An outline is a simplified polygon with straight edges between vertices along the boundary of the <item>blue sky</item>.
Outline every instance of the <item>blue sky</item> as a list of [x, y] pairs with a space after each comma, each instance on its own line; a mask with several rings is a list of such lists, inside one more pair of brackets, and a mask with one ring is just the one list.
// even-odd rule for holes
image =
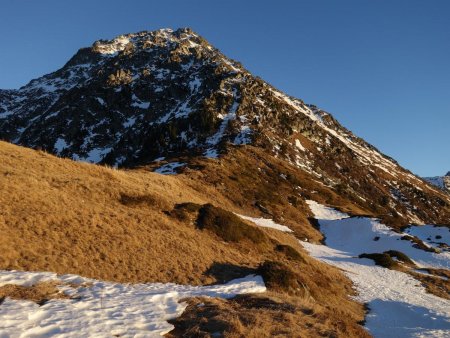
[[110, 38], [125, 33], [169, 27], [191, 27], [227, 55], [243, 63], [246, 68], [278, 88], [330, 112], [346, 127], [365, 139], [415, 173], [425, 176], [443, 174], [450, 169], [450, 0], [339, 0], [246, 1], [242, 0], [212, 1], [119, 1], [1, 0], [0, 5], [0, 88], [18, 88], [32, 79], [60, 68], [80, 47], [89, 46], [99, 38]]

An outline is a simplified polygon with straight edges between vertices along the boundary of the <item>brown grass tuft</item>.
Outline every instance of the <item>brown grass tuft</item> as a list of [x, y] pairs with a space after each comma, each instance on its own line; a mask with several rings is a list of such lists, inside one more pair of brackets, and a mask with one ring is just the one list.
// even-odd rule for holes
[[19, 300], [26, 300], [35, 302], [39, 305], [43, 305], [47, 302], [52, 299], [69, 299], [70, 297], [59, 291], [57, 288], [58, 282], [42, 282], [35, 285], [29, 286], [23, 286], [11, 284], [7, 284], [0, 287], [0, 304], [7, 297], [12, 299]]
[[263, 277], [265, 283], [267, 288], [280, 291], [293, 292], [297, 291], [301, 286], [299, 275], [286, 265], [280, 262], [272, 261], [265, 261], [259, 268], [257, 272]]

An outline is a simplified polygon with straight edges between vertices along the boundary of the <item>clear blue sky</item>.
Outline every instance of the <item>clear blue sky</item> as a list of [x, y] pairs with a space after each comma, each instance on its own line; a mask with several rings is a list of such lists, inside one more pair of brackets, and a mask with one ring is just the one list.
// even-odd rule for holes
[[34, 78], [55, 70], [63, 65], [80, 47], [89, 46], [97, 39], [110, 38], [125, 33], [162, 28], [191, 27], [230, 57], [242, 62], [246, 68], [280, 89], [330, 112], [345, 126], [400, 162], [405, 167], [420, 175], [438, 175], [450, 171], [450, 0], [334, 0], [250, 1], [246, 0], [208, 1], [122, 1], [0, 0], [0, 88], [18, 88]]

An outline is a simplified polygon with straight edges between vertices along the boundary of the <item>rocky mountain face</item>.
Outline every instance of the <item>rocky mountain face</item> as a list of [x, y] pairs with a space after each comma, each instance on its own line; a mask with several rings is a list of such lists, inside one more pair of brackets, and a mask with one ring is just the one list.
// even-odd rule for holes
[[[19, 90], [0, 90], [0, 139], [28, 147], [41, 149], [59, 156], [96, 163], [122, 167], [149, 165], [158, 172], [167, 173], [190, 166], [190, 161], [200, 158], [212, 158], [220, 160], [231, 150], [254, 149], [262, 150], [268, 162], [281, 161], [317, 185], [309, 193], [313, 194], [324, 189], [332, 192], [373, 216], [381, 218], [388, 224], [395, 225], [450, 222], [450, 197], [398, 165], [394, 160], [382, 154], [378, 150], [343, 127], [327, 112], [283, 93], [247, 71], [239, 63], [229, 59], [190, 29], [162, 30], [123, 35], [109, 41], [101, 40], [94, 43], [92, 47], [80, 49], [64, 67], [55, 72], [34, 80]], [[241, 166], [251, 163], [244, 159]], [[162, 167], [159, 162], [163, 157], [165, 162]]]
[[444, 176], [426, 177], [423, 179], [431, 184], [432, 184], [445, 191], [450, 192], [450, 171]]

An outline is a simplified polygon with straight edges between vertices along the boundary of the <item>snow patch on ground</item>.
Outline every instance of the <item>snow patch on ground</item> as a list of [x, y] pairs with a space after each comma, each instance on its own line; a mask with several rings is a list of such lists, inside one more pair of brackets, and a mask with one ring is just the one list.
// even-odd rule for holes
[[402, 235], [394, 232], [374, 219], [362, 218], [346, 218], [340, 219], [332, 215], [328, 216], [331, 209], [314, 202], [312, 209], [326, 238], [327, 245], [318, 245], [304, 242], [300, 242], [311, 256], [342, 269], [355, 285], [358, 293], [357, 300], [368, 304], [370, 310], [366, 318], [366, 328], [376, 337], [447, 337], [450, 329], [450, 307], [447, 300], [428, 293], [419, 281], [404, 273], [376, 266], [372, 260], [357, 258], [359, 254], [364, 252], [368, 253], [381, 252], [388, 250], [397, 250], [403, 252], [416, 262], [425, 267], [435, 267], [448, 268], [450, 261], [450, 256], [444, 253], [436, 254], [423, 251], [412, 247], [412, 242], [399, 240]]
[[139, 99], [134, 93], [132, 96], [132, 101], [131, 106], [134, 107], [144, 109], [148, 109], [150, 105], [150, 102], [144, 102]]
[[289, 227], [275, 223], [272, 219], [261, 218], [257, 218], [236, 214], [241, 218], [252, 222], [258, 226], [263, 227], [271, 228], [285, 232], [293, 232]]
[[54, 299], [41, 306], [31, 301], [6, 299], [0, 306], [0, 337], [48, 337], [52, 336], [65, 337], [110, 337], [114, 336], [127, 337], [160, 337], [174, 328], [166, 321], [180, 316], [188, 304], [178, 302], [184, 298], [199, 296], [230, 298], [240, 294], [265, 292], [266, 288], [261, 276], [251, 275], [244, 278], [236, 279], [222, 285], [202, 286], [194, 286], [156, 283], [140, 284], [124, 284], [105, 282], [73, 275], [58, 275], [54, 273], [41, 272], [0, 271], [0, 285], [11, 284], [27, 286], [46, 281], [58, 281], [65, 283], [59, 289], [75, 299]]
[[415, 236], [430, 246], [437, 248], [439, 248], [439, 243], [446, 243], [446, 244], [450, 243], [450, 228], [441, 226], [427, 225], [420, 226], [412, 226], [404, 230], [404, 232], [413, 236]]
[[337, 220], [346, 218], [350, 217], [346, 214], [329, 207], [324, 206], [312, 200], [306, 200], [306, 202], [317, 219], [322, 220]]
[[363, 253], [380, 253], [390, 250], [395, 250], [403, 252], [415, 262], [419, 267], [428, 268], [450, 268], [450, 253], [446, 252], [439, 253], [432, 253], [413, 247], [413, 243], [408, 240], [400, 240], [405, 234], [395, 232], [377, 220], [370, 218], [356, 217], [339, 220], [324, 220], [316, 216], [319, 220], [321, 232], [326, 236], [326, 242], [327, 246], [340, 250], [353, 257]]
[[105, 101], [101, 98], [100, 97], [96, 97], [96, 99], [100, 105], [105, 106], [106, 105]]

